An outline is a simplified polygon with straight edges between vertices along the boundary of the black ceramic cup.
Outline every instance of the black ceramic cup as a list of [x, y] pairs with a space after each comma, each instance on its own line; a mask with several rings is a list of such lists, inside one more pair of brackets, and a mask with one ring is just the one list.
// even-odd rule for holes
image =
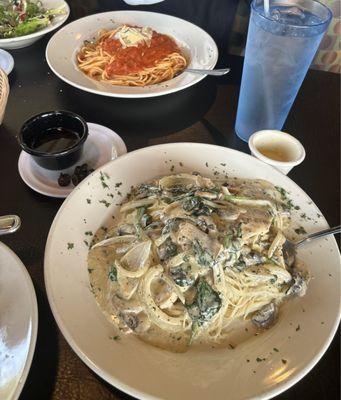
[[[20, 145], [24, 151], [31, 155], [35, 162], [40, 166], [46, 169], [53, 170], [61, 170], [69, 167], [76, 163], [82, 155], [84, 143], [88, 135], [88, 127], [84, 119], [75, 113], [68, 111], [51, 111], [36, 115], [25, 122], [20, 130], [18, 138]], [[44, 140], [44, 134], [51, 136], [52, 130], [55, 143], [58, 139], [58, 132], [61, 132], [60, 140], [64, 140], [62, 136], [63, 132], [73, 132], [74, 138], [70, 146], [56, 151], [56, 149], [42, 149], [36, 146], [37, 140]]]

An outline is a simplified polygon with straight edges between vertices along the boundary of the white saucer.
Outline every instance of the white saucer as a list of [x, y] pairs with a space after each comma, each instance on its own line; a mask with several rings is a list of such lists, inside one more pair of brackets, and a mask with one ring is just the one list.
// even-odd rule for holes
[[14, 66], [14, 60], [11, 54], [6, 51], [2, 49], [0, 49], [0, 67], [8, 76], [12, 70]]
[[[88, 164], [90, 168], [96, 169], [113, 159], [119, 157], [127, 152], [126, 146], [121, 137], [109, 128], [93, 123], [88, 123], [89, 131], [89, 135], [84, 145], [83, 155], [76, 165], [80, 165], [84, 163]], [[22, 150], [19, 157], [18, 164], [19, 173], [22, 179], [28, 186], [37, 192], [51, 197], [64, 198], [70, 194], [75, 187], [71, 184], [65, 188], [58, 185], [58, 178], [61, 172], [71, 174], [74, 172], [75, 165], [67, 169], [58, 171], [53, 171], [45, 169], [36, 164], [32, 157]]]
[[27, 377], [31, 364], [35, 348], [37, 334], [38, 318], [38, 313], [36, 297], [33, 285], [30, 277], [26, 269], [18, 257], [6, 246], [0, 242], [0, 355], [0, 398], [3, 400], [15, 400], [19, 397]]

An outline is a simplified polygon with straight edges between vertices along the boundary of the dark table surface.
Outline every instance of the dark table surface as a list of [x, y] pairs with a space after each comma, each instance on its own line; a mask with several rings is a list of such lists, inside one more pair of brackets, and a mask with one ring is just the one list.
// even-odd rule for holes
[[[243, 58], [230, 56], [226, 60], [232, 68], [232, 73], [222, 79], [206, 79], [197, 85], [181, 92], [157, 98], [140, 100], [107, 98], [86, 93], [67, 85], [52, 74], [47, 65], [44, 54], [47, 37], [32, 46], [11, 52], [15, 61], [15, 68], [10, 77], [11, 90], [4, 122], [0, 129], [0, 166], [2, 185], [0, 207], [0, 215], [17, 213], [22, 219], [22, 229], [15, 234], [3, 237], [2, 241], [12, 248], [22, 260], [31, 276], [37, 295], [39, 314], [38, 336], [35, 353], [28, 378], [20, 399], [83, 399], [126, 399], [131, 398], [105, 382], [96, 375], [80, 360], [67, 343], [56, 325], [49, 307], [44, 284], [43, 263], [45, 242], [52, 221], [62, 201], [40, 195], [26, 186], [19, 176], [17, 166], [20, 150], [16, 137], [24, 120], [39, 112], [56, 109], [66, 109], [77, 112], [88, 121], [105, 125], [119, 133], [126, 142], [128, 151], [156, 144], [183, 141], [213, 143], [248, 152], [247, 144], [237, 138], [233, 131]], [[303, 164], [292, 171], [289, 176], [313, 198], [331, 225], [339, 224], [340, 217], [339, 196], [340, 166], [340, 99], [339, 95], [340, 77], [336, 74], [310, 70], [305, 80], [285, 125], [284, 130], [296, 136], [305, 146], [307, 156]], [[292, 388], [276, 398], [283, 400], [301, 398], [334, 400], [340, 398], [340, 336], [338, 332], [327, 352], [311, 372]]]

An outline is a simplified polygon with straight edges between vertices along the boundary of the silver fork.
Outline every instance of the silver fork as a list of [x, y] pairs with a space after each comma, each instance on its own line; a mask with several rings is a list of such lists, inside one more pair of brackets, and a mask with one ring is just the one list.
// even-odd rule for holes
[[199, 69], [187, 68], [186, 67], [185, 72], [187, 72], [204, 75], [221, 76], [226, 74], [230, 72], [230, 68], [216, 69], [211, 70], [207, 69]]
[[297, 248], [311, 241], [328, 235], [336, 234], [341, 232], [341, 225], [334, 227], [330, 228], [310, 234], [303, 238], [295, 242], [286, 239], [283, 246], [283, 254], [286, 266], [290, 267], [294, 264], [296, 252]]

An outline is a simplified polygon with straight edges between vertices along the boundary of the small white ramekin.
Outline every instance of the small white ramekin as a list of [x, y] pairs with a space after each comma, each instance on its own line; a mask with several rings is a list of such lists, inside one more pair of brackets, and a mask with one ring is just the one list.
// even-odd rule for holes
[[[294, 137], [285, 132], [274, 130], [264, 130], [254, 133], [249, 139], [249, 147], [253, 156], [266, 163], [272, 166], [281, 172], [286, 175], [295, 166], [299, 165], [305, 159], [305, 150], [302, 144]], [[289, 161], [278, 161], [268, 157], [261, 153], [257, 148], [266, 147], [267, 146], [279, 148], [286, 153]]]

